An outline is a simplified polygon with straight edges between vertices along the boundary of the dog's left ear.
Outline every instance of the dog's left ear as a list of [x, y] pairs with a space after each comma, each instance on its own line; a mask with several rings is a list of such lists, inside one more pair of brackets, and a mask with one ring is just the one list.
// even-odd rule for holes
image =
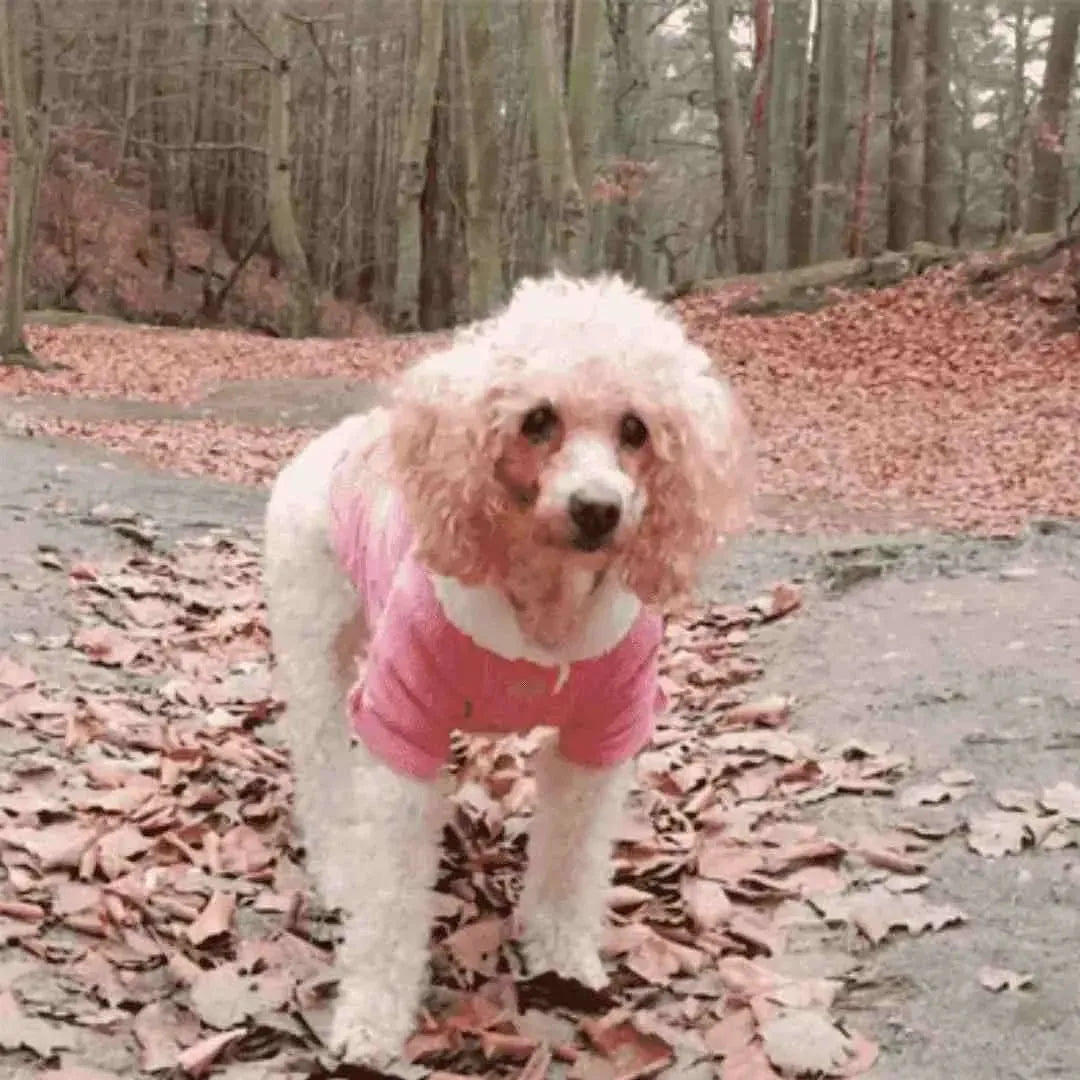
[[627, 583], [644, 602], [662, 607], [686, 597], [702, 562], [717, 548], [723, 538], [744, 529], [752, 515], [753, 475], [752, 435], [745, 410], [729, 380], [715, 372], [706, 352], [688, 344], [681, 371], [657, 417], [658, 427], [654, 437], [654, 460], [648, 481], [648, 500], [642, 524], [628, 554]]
[[390, 423], [390, 447], [396, 482], [415, 530], [418, 557], [430, 570], [472, 584], [483, 582], [491, 569], [493, 522], [500, 506], [500, 492], [494, 478], [494, 463], [499, 453], [498, 412], [492, 389], [491, 371], [494, 361], [479, 340], [468, 335], [446, 349], [428, 356], [406, 372], [397, 385]]

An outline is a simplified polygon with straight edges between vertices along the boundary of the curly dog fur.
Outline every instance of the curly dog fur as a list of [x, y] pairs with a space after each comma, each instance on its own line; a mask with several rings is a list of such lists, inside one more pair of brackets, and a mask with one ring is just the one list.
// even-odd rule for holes
[[[286, 703], [286, 730], [296, 772], [296, 807], [313, 870], [328, 902], [342, 907], [346, 921], [332, 1041], [350, 1060], [378, 1065], [398, 1054], [411, 1029], [426, 974], [431, 892], [437, 869], [443, 786], [396, 768], [350, 732], [349, 709], [358, 661], [378, 628], [334, 546], [332, 505], [337, 484], [365, 499], [374, 520], [396, 498], [408, 520], [416, 557], [449, 619], [483, 649], [549, 670], [609, 651], [624, 635], [635, 610], [665, 610], [689, 592], [701, 561], [747, 516], [748, 432], [730, 389], [670, 313], [617, 278], [580, 280], [557, 276], [523, 282], [503, 311], [458, 333], [450, 346], [423, 359], [397, 382], [390, 406], [345, 421], [314, 440], [282, 470], [273, 487], [266, 519], [265, 579], [279, 690]], [[631, 759], [594, 769], [570, 760], [553, 743], [539, 761], [537, 804], [521, 910], [528, 963], [598, 987], [605, 978], [600, 956], [612, 840], [632, 777]]]

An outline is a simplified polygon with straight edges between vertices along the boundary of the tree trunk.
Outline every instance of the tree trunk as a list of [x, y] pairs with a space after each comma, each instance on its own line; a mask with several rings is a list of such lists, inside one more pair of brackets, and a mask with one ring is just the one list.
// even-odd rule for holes
[[759, 271], [762, 267], [751, 216], [750, 189], [744, 149], [743, 124], [739, 102], [734, 59], [730, 35], [731, 13], [729, 0], [709, 0], [707, 10], [712, 60], [713, 103], [718, 125], [718, 141], [720, 146], [724, 204], [737, 270], [742, 273]]
[[974, 121], [977, 107], [970, 62], [959, 54], [956, 72], [958, 111], [958, 149], [959, 168], [956, 180], [955, 210], [950, 228], [950, 239], [952, 246], [959, 247], [964, 242], [971, 191]]
[[359, 300], [358, 277], [359, 248], [358, 239], [358, 222], [362, 213], [370, 212], [360, 196], [358, 178], [361, 149], [369, 149], [375, 134], [371, 122], [375, 112], [373, 101], [368, 103], [366, 122], [360, 127], [360, 90], [365, 74], [360, 67], [360, 37], [358, 4], [349, 4], [346, 11], [345, 44], [344, 105], [342, 109], [345, 135], [344, 159], [342, 173], [342, 226], [337, 244], [338, 257], [333, 286], [336, 292], [354, 301]]
[[568, 132], [575, 177], [583, 205], [582, 232], [573, 267], [580, 272], [587, 270], [589, 261], [590, 213], [596, 134], [595, 110], [599, 71], [599, 47], [602, 10], [602, 0], [567, 0], [567, 11], [572, 13], [572, 35], [568, 66], [567, 95]]
[[813, 164], [814, 233], [811, 256], [815, 260], [835, 259], [842, 253], [848, 190], [844, 182], [845, 151], [847, 142], [847, 82], [849, 38], [848, 4], [841, 0], [830, 0], [820, 6], [819, 71], [817, 110], [817, 151]]
[[949, 241], [948, 224], [948, 150], [950, 123], [950, 7], [952, 0], [928, 0], [926, 37], [925, 134], [923, 193], [925, 238], [932, 243], [946, 245]]
[[528, 20], [527, 29], [531, 83], [531, 104], [539, 167], [542, 180], [546, 213], [546, 233], [551, 237], [556, 258], [566, 269], [577, 270], [582, 266], [584, 247], [585, 206], [575, 172], [566, 107], [558, 74], [554, 0], [527, 0]]
[[289, 291], [289, 309], [286, 333], [292, 337], [307, 337], [317, 334], [316, 297], [309, 266], [297, 223], [292, 190], [292, 161], [290, 127], [292, 88], [292, 63], [289, 28], [282, 0], [270, 0], [266, 24], [266, 42], [272, 54], [267, 119], [267, 209], [271, 242], [285, 270]]
[[1055, 6], [1053, 24], [1047, 56], [1033, 148], [1033, 181], [1027, 219], [1027, 231], [1033, 233], [1053, 231], [1057, 227], [1063, 168], [1062, 158], [1070, 90], [1080, 25], [1080, 5], [1074, 0], [1058, 0]]
[[749, 147], [754, 166], [752, 196], [752, 222], [757, 246], [763, 268], [767, 260], [770, 176], [769, 102], [771, 98], [775, 67], [775, 25], [772, 14], [772, 0], [753, 0], [753, 56]]
[[135, 119], [138, 102], [138, 87], [143, 35], [143, 20], [134, 10], [136, 0], [129, 0], [124, 6], [126, 17], [126, 58], [124, 75], [123, 104], [117, 166], [117, 174], [122, 170], [130, 152], [130, 140]]
[[791, 134], [792, 176], [788, 238], [788, 266], [795, 267], [808, 265], [811, 258], [814, 202], [812, 192], [814, 160], [817, 155], [818, 129], [817, 105], [820, 76], [820, 46], [821, 8], [819, 4], [817, 28], [813, 32], [813, 53], [811, 65], [807, 66], [807, 45], [811, 33], [810, 8], [808, 4], [791, 12], [799, 17], [796, 29], [798, 48], [793, 50], [792, 59], [795, 94], [793, 130]]
[[789, 248], [792, 196], [795, 182], [796, 160], [794, 141], [798, 123], [801, 81], [804, 66], [805, 34], [809, 6], [806, 0], [788, 0], [773, 12], [775, 43], [767, 113], [768, 133], [769, 178], [765, 260], [767, 269], [783, 269], [789, 265], [790, 252]]
[[890, 75], [890, 137], [887, 224], [887, 248], [896, 251], [907, 250], [917, 238], [919, 230], [919, 181], [917, 148], [915, 142], [915, 127], [919, 104], [918, 83], [916, 75], [916, 51], [917, 12], [914, 0], [892, 0], [891, 68]]
[[[340, 101], [340, 90], [334, 73], [323, 65], [320, 73], [318, 135], [309, 231], [313, 239], [312, 276], [318, 288], [325, 290], [330, 287], [336, 263], [336, 239], [333, 235], [335, 212], [339, 207], [335, 206], [332, 178], [335, 152], [338, 148], [334, 138]], [[328, 54], [332, 48], [332, 35], [328, 34], [322, 48]], [[351, 130], [346, 137], [350, 141], [358, 136]]]
[[1026, 85], [1026, 74], [1029, 57], [1029, 24], [1027, 4], [1023, 1], [1015, 6], [1013, 14], [1013, 57], [1010, 106], [1007, 115], [1011, 127], [1008, 132], [1004, 157], [1005, 189], [1003, 233], [1007, 235], [1015, 234], [1022, 229], [1024, 201], [1024, 184], [1026, 156], [1026, 134], [1028, 114], [1028, 103]]
[[420, 0], [420, 34], [411, 101], [399, 162], [397, 194], [398, 237], [393, 322], [400, 329], [417, 329], [420, 325], [420, 295], [422, 260], [421, 202], [423, 198], [434, 105], [444, 43], [445, 0]]
[[862, 111], [860, 120], [856, 167], [856, 181], [851, 210], [848, 233], [848, 254], [852, 257], [860, 257], [866, 252], [867, 242], [870, 179], [869, 145], [873, 125], [874, 109], [877, 41], [876, 36], [876, 0], [868, 0], [867, 36], [862, 85]]
[[[627, 0], [613, 0], [607, 7], [609, 32], [613, 45], [615, 73], [612, 118], [613, 123], [612, 140], [617, 165], [633, 162], [639, 153], [638, 124], [636, 118], [646, 86], [644, 54], [645, 44], [644, 5]], [[615, 192], [613, 222], [607, 245], [607, 266], [613, 271], [639, 282], [643, 272], [643, 257], [637, 201], [633, 193], [628, 190]]]
[[0, 0], [0, 76], [12, 146], [9, 179], [2, 321], [0, 328], [0, 364], [12, 364], [40, 369], [45, 367], [28, 349], [23, 334], [27, 292], [41, 181], [49, 146], [54, 70], [52, 60], [53, 43], [48, 27], [40, 25], [41, 76], [35, 101], [27, 99], [24, 61], [24, 33], [26, 12], [17, 0]]
[[477, 318], [489, 314], [501, 300], [503, 290], [499, 227], [499, 153], [495, 90], [495, 60], [490, 23], [492, 0], [463, 0], [464, 41], [461, 49], [466, 110], [465, 126], [467, 158], [466, 174], [468, 291], [470, 317]]

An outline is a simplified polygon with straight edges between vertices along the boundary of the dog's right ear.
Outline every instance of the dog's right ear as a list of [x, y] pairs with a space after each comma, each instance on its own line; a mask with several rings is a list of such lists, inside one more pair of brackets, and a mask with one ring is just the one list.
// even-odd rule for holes
[[488, 578], [495, 558], [495, 519], [502, 506], [503, 494], [495, 479], [495, 465], [501, 453], [503, 440], [494, 371], [495, 361], [481, 341], [470, 335], [444, 350], [426, 357], [405, 373], [398, 383], [390, 424], [390, 445], [395, 478], [416, 534], [417, 556], [432, 571], [473, 585]]

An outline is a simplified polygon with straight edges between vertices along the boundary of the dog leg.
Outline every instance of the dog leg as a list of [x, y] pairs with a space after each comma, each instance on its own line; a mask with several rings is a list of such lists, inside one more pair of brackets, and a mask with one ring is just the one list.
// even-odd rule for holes
[[348, 765], [350, 741], [346, 711], [347, 694], [355, 677], [355, 654], [362, 646], [365, 633], [358, 597], [334, 557], [329, 536], [329, 478], [332, 443], [325, 435], [303, 451], [277, 478], [267, 510], [264, 573], [268, 620], [275, 660], [274, 676], [278, 695], [286, 702], [283, 731], [292, 759], [295, 783], [295, 813], [308, 853], [308, 864], [328, 905], [339, 906], [343, 897], [335, 875], [339, 853], [333, 843], [331, 824], [346, 819], [351, 809], [351, 789]]
[[530, 855], [521, 904], [526, 958], [532, 971], [550, 970], [598, 989], [608, 982], [599, 953], [605, 927], [613, 842], [633, 776], [633, 762], [605, 770], [589, 769], [569, 763], [552, 744], [541, 752], [537, 770], [537, 806], [530, 839]]
[[432, 915], [431, 893], [438, 870], [439, 830], [444, 802], [439, 784], [401, 776], [377, 760], [363, 745], [352, 747], [353, 815], [346, 828], [336, 833], [335, 842], [344, 892], [345, 936], [337, 961], [342, 973], [332, 1028], [331, 1046], [349, 1062], [379, 1067], [400, 1053], [413, 1026], [427, 972], [429, 935]]

